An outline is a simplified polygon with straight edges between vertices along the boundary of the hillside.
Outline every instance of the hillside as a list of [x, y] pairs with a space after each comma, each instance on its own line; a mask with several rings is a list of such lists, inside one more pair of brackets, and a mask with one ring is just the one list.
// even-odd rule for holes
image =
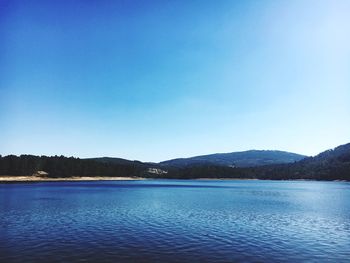
[[350, 143], [342, 145], [330, 150], [325, 151], [321, 153], [314, 157], [307, 158], [297, 163], [292, 167], [299, 176], [320, 179], [333, 180], [337, 179], [342, 180], [350, 180]]
[[349, 143], [321, 153], [314, 157], [308, 157], [294, 163], [269, 165], [250, 167], [239, 167], [233, 168], [226, 166], [196, 164], [189, 166], [178, 168], [172, 168], [167, 176], [174, 178], [235, 178], [266, 179], [281, 180], [302, 179], [325, 180], [345, 180], [350, 181], [350, 143]]
[[[122, 177], [174, 178], [188, 179], [195, 178], [232, 178], [267, 179], [281, 180], [302, 179], [325, 180], [345, 180], [350, 181], [350, 143], [349, 143], [321, 153], [317, 156], [304, 158], [299, 161], [295, 161], [294, 157], [301, 158], [301, 156], [289, 153], [274, 151], [252, 151], [222, 155], [225, 157], [235, 157], [236, 162], [233, 162], [228, 165], [228, 159], [220, 158], [222, 154], [217, 154], [209, 155], [211, 159], [217, 161], [219, 164], [203, 161], [202, 157], [194, 157], [195, 161], [186, 159], [180, 159], [181, 166], [169, 165], [180, 161], [178, 160], [173, 160], [166, 164], [143, 163], [138, 161], [130, 161], [118, 158], [107, 158], [81, 159], [72, 157], [68, 158], [63, 156], [40, 156], [26, 155], [16, 156], [12, 155], [0, 157], [0, 175], [27, 176], [32, 175], [38, 171], [44, 171], [48, 173], [48, 177], [54, 177], [91, 176]], [[291, 163], [269, 164], [277, 161], [288, 161]], [[249, 167], [243, 166], [252, 164], [256, 165]], [[265, 163], [269, 165], [261, 165]]]
[[146, 164], [136, 160], [134, 161], [120, 158], [110, 157], [98, 157], [96, 158], [87, 158], [84, 160], [89, 160], [96, 161], [101, 163], [117, 165], [144, 165]]
[[169, 167], [186, 167], [194, 165], [215, 165], [235, 167], [251, 167], [269, 165], [275, 164], [292, 163], [306, 158], [306, 156], [288, 152], [281, 151], [261, 150], [252, 150], [248, 151], [227, 153], [219, 153], [199, 156], [187, 158], [182, 158], [165, 161], [160, 163], [162, 166]]
[[128, 177], [141, 176], [146, 169], [146, 168], [142, 163], [124, 160], [119, 162], [115, 161], [114, 163], [109, 160], [105, 160], [83, 159], [71, 157], [57, 156], [45, 156], [23, 155], [17, 156], [13, 155], [3, 156], [5, 157], [0, 156], [0, 175], [25, 176], [30, 176], [39, 171], [45, 171], [48, 175], [46, 176], [53, 178], [64, 178], [76, 176], [85, 176]]

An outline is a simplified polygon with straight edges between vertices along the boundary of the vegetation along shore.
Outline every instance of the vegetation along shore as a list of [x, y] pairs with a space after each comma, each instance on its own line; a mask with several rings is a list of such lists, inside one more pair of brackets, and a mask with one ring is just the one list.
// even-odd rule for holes
[[[236, 165], [240, 160], [230, 164], [227, 161], [219, 163], [212, 159], [205, 160], [205, 158], [200, 158], [200, 162], [195, 162], [182, 159], [178, 162], [145, 163], [137, 161], [131, 161], [118, 158], [101, 158], [83, 159], [71, 157], [57, 156], [50, 157], [46, 156], [23, 155], [19, 156], [12, 155], [4, 156], [0, 156], [0, 182], [19, 181], [66, 181], [89, 180], [132, 180], [146, 178], [183, 179], [199, 179], [203, 178], [210, 179], [220, 178], [233, 179], [262, 179], [285, 180], [341, 180], [350, 181], [350, 143], [349, 143], [321, 153], [313, 157], [304, 157], [297, 161], [268, 164], [264, 161], [261, 165], [249, 166], [241, 165]], [[255, 159], [263, 153], [254, 152]], [[247, 158], [247, 152], [245, 152], [245, 158]]]

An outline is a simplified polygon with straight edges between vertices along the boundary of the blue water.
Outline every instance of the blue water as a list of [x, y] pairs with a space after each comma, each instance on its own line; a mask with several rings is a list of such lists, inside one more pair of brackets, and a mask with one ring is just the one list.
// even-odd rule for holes
[[150, 180], [146, 181], [59, 182], [23, 184], [0, 184], [0, 262], [174, 262], [350, 262], [350, 183], [334, 182], [280, 181], [210, 181]]

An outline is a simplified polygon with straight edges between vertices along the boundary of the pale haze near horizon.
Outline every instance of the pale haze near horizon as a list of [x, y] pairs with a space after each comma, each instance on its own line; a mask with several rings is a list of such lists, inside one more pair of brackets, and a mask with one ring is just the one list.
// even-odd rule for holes
[[146, 161], [160, 161], [168, 159], [221, 152], [230, 152], [254, 149], [283, 150], [308, 155], [312, 155], [350, 141], [350, 1], [106, 1], [12, 1], [0, 2], [0, 154], [61, 155], [83, 157], [111, 156]]

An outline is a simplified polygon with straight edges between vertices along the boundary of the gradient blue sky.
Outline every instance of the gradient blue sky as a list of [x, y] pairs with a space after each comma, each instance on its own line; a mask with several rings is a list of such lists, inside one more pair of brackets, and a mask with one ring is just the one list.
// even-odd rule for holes
[[71, 1], [0, 0], [0, 154], [70, 155], [81, 157], [111, 156], [152, 161], [218, 152], [227, 152], [254, 149], [278, 149], [311, 155], [350, 141], [350, 1], [310, 1], [306, 0], [280, 1], [178, 1], [105, 1], [101, 0]]

